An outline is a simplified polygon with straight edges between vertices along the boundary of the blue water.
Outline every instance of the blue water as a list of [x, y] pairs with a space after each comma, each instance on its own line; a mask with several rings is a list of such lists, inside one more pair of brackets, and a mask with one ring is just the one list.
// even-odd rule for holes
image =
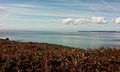
[[45, 31], [17, 31], [13, 30], [9, 31], [6, 30], [6, 31], [1, 30], [0, 33], [0, 38], [4, 38], [8, 37], [12, 40], [23, 41], [41, 42], [47, 43], [56, 44], [67, 46], [81, 48], [98, 48], [103, 46], [106, 47], [112, 47], [118, 45], [116, 46], [120, 46], [120, 32], [61, 32]]

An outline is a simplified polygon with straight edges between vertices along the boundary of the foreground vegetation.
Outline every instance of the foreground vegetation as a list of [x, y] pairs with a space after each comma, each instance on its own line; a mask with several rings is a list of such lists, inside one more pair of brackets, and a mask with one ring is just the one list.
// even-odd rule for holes
[[64, 46], [51, 44], [43, 43], [24, 42], [19, 42], [6, 40], [0, 39], [0, 72], [120, 72], [120, 48], [107, 48], [91, 49], [83, 50], [85, 49], [72, 48]]

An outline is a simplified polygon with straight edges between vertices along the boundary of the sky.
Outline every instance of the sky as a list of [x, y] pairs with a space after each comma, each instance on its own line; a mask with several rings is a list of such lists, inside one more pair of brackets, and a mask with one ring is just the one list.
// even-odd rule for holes
[[0, 0], [0, 30], [8, 30], [12, 29], [13, 30], [33, 30], [58, 31], [92, 31], [96, 30], [109, 31], [120, 31], [120, 0]]

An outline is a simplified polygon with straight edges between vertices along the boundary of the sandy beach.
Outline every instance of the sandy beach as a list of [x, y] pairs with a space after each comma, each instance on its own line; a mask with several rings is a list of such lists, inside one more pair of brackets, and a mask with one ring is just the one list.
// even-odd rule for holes
[[73, 48], [65, 46], [52, 44], [43, 43], [29, 42], [22, 42], [12, 41], [8, 40], [0, 39], [0, 72], [119, 72], [120, 70], [120, 48], [106, 48], [90, 49], [86, 49], [86, 50], [78, 48]]

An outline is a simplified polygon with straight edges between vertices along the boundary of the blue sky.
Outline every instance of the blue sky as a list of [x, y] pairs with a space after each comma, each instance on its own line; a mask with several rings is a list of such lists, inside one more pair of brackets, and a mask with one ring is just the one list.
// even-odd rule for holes
[[[0, 29], [12, 29], [37, 30], [54, 30], [69, 31], [88, 30], [115, 30], [120, 31], [120, 0], [0, 0]], [[81, 19], [82, 17], [82, 21]]]

